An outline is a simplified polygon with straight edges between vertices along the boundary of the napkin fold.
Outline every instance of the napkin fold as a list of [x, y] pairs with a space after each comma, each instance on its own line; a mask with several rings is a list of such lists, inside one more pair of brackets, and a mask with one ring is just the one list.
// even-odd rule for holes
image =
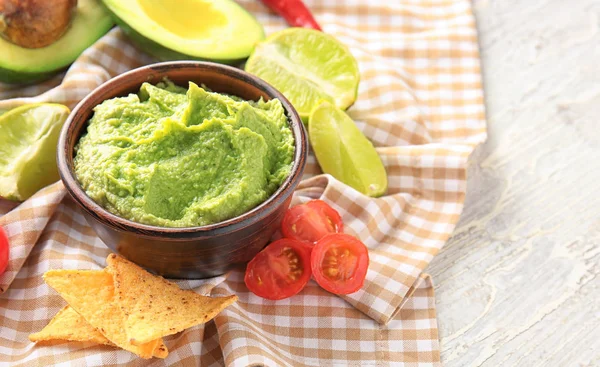
[[[361, 77], [358, 100], [347, 112], [376, 147], [388, 172], [389, 190], [385, 197], [369, 198], [320, 171], [313, 154], [309, 156], [304, 179], [294, 196], [294, 204], [320, 197], [341, 213], [347, 232], [358, 237], [369, 247], [371, 262], [364, 288], [343, 298], [327, 293], [311, 281], [301, 295], [275, 302], [258, 298], [246, 290], [241, 270], [214, 279], [199, 281], [180, 281], [180, 286], [215, 295], [235, 292], [241, 299], [210, 323], [164, 339], [172, 354], [163, 363], [247, 365], [256, 363], [267, 365], [384, 365], [402, 362], [406, 365], [421, 363], [435, 365], [440, 361], [432, 281], [423, 271], [451, 234], [461, 213], [465, 194], [468, 157], [476, 145], [486, 139], [485, 116], [475, 24], [469, 0], [410, 0], [399, 3], [352, 0], [340, 2], [306, 1], [325, 30], [347, 44], [359, 62]], [[0, 223], [6, 230], [12, 246], [8, 271], [0, 277], [0, 317], [4, 331], [0, 343], [0, 360], [20, 364], [69, 361], [96, 364], [138, 363], [127, 352], [96, 346], [73, 343], [35, 347], [27, 341], [27, 335], [42, 328], [63, 305], [59, 297], [44, 285], [40, 275], [50, 268], [101, 268], [109, 251], [90, 228], [60, 182], [55, 183], [19, 205], [0, 200]], [[0, 85], [0, 112], [31, 102], [59, 102], [72, 107], [101, 83], [128, 70], [155, 61], [132, 46], [117, 27], [83, 53], [65, 74], [38, 85], [18, 88]], [[286, 26], [257, 1], [239, 1], [266, 26], [267, 34]]]

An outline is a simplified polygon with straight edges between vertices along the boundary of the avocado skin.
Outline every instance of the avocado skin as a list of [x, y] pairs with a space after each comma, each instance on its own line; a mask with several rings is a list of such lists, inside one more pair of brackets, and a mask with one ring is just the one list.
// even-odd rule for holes
[[28, 72], [20, 71], [16, 72], [5, 68], [0, 67], [0, 82], [8, 84], [23, 85], [31, 84], [42, 81], [46, 80], [57, 74], [66, 68], [45, 72]]
[[247, 58], [235, 59], [211, 59], [195, 57], [178, 52], [163, 46], [147, 38], [136, 31], [107, 7], [105, 7], [111, 14], [114, 21], [137, 47], [141, 50], [161, 61], [191, 60], [204, 61], [210, 61], [230, 65], [239, 65]]

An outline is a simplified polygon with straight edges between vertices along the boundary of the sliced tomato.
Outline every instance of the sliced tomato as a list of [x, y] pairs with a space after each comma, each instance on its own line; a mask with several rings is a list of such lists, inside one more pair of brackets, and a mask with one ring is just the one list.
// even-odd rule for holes
[[361, 241], [354, 237], [346, 234], [330, 234], [319, 240], [314, 246], [311, 257], [311, 267], [315, 281], [323, 288], [328, 291], [335, 294], [349, 294], [355, 292], [361, 288], [365, 279], [369, 264], [369, 260], [368, 249]]
[[314, 243], [323, 237], [328, 234], [343, 232], [343, 223], [339, 213], [325, 202], [321, 200], [312, 200], [307, 203], [295, 206], [289, 209], [284, 216], [282, 223], [282, 232], [284, 237]]
[[8, 238], [5, 232], [1, 226], [0, 227], [0, 275], [2, 275], [5, 271], [8, 265], [9, 255], [9, 243]]
[[303, 242], [291, 239], [284, 238], [276, 241], [270, 244], [253, 258], [247, 265], [244, 281], [249, 290], [255, 294], [261, 297], [272, 300], [277, 300], [290, 297], [300, 292], [311, 278], [311, 265], [310, 261], [311, 247], [307, 244]]

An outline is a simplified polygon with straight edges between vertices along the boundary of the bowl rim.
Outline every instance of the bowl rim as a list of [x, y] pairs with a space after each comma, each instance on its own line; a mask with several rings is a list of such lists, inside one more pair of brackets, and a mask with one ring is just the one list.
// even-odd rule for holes
[[[171, 61], [146, 65], [126, 72], [110, 79], [97, 87], [78, 103], [65, 122], [60, 133], [57, 149], [57, 162], [60, 178], [73, 199], [92, 217], [103, 224], [122, 232], [134, 232], [143, 237], [182, 240], [198, 237], [210, 237], [242, 229], [269, 216], [291, 195], [302, 178], [308, 150], [308, 139], [306, 130], [296, 110], [284, 95], [265, 81], [240, 69], [217, 63], [202, 61]], [[182, 227], [163, 227], [135, 222], [112, 213], [91, 199], [83, 189], [75, 175], [72, 159], [67, 159], [68, 154], [73, 155], [73, 151], [93, 111], [87, 112], [107, 99], [124, 95], [122, 89], [114, 88], [119, 82], [128, 78], [165, 73], [175, 68], [194, 68], [224, 73], [256, 88], [268, 95], [270, 99], [275, 98], [280, 100], [285, 111], [294, 140], [295, 151], [290, 174], [273, 194], [255, 207], [235, 217], [219, 222], [202, 226]], [[112, 88], [116, 92], [111, 92], [111, 96], [96, 102], [101, 92]], [[87, 117], [78, 131], [70, 128], [83, 117]], [[73, 143], [70, 150], [67, 144], [69, 136], [76, 133], [79, 135]]]

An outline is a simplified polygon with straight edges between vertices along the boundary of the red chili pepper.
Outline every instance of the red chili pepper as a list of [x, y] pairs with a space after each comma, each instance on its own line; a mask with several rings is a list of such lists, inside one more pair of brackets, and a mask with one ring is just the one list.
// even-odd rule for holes
[[260, 0], [266, 5], [285, 19], [289, 25], [296, 27], [312, 28], [318, 30], [322, 30], [310, 11], [301, 0]]

